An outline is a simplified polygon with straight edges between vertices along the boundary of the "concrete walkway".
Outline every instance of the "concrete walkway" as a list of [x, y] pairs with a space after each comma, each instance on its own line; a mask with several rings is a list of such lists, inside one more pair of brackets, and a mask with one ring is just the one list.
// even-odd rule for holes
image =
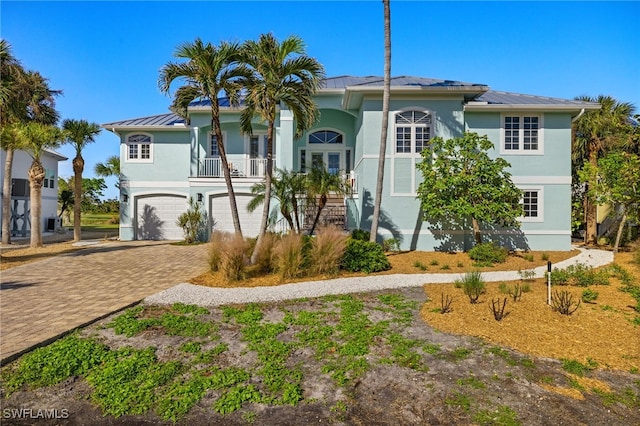
[[62, 334], [96, 320], [139, 301], [145, 297], [168, 288], [206, 271], [207, 267], [206, 257], [207, 245], [189, 246], [175, 246], [166, 242], [137, 241], [96, 243], [88, 245], [84, 249], [9, 269], [1, 272], [0, 289], [0, 363], [4, 364], [36, 346], [53, 340]]
[[[271, 302], [321, 296], [384, 290], [397, 288], [422, 286], [431, 283], [451, 283], [460, 278], [465, 274], [457, 273], [427, 273], [425, 274], [397, 274], [329, 279], [322, 281], [301, 282], [276, 286], [249, 288], [213, 288], [187, 284], [180, 284], [146, 298], [144, 303], [155, 304], [172, 304], [178, 302], [203, 306], [213, 306], [237, 303], [262, 302]], [[580, 254], [571, 258], [553, 265], [551, 267], [562, 269], [577, 263], [598, 267], [612, 263], [614, 258], [612, 251], [580, 249]], [[517, 280], [522, 278], [517, 271], [482, 272], [483, 279], [488, 282], [493, 282]], [[547, 267], [543, 266], [533, 269], [535, 278], [544, 277]]]

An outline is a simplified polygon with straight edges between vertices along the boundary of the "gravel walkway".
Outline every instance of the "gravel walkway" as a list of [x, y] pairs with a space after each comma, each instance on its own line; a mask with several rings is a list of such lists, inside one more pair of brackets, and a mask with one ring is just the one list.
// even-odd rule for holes
[[[302, 298], [373, 291], [407, 287], [415, 287], [430, 283], [449, 283], [461, 278], [464, 274], [396, 274], [394, 275], [383, 275], [332, 279], [320, 281], [303, 282], [266, 287], [244, 288], [214, 288], [182, 283], [146, 298], [143, 301], [148, 304], [171, 304], [179, 302], [203, 306], [213, 306], [238, 303], [261, 302], [269, 302]], [[565, 268], [573, 264], [580, 263], [596, 267], [612, 263], [614, 258], [612, 252], [602, 250], [578, 248], [582, 252], [574, 257], [553, 265], [554, 268]], [[488, 282], [517, 280], [521, 278], [517, 271], [483, 272], [483, 278]], [[543, 277], [547, 268], [544, 266], [533, 269], [536, 278]]]

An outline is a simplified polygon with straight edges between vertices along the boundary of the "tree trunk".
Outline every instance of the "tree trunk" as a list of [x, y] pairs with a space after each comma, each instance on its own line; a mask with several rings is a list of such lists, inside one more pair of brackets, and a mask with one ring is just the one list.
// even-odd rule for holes
[[[585, 194], [585, 244], [595, 244], [597, 241], [597, 204]], [[597, 168], [598, 152], [597, 143], [590, 143], [589, 148], [589, 162], [594, 168]]]
[[474, 237], [476, 244], [482, 244], [481, 232], [480, 229], [479, 224], [476, 218], [472, 218], [472, 222]]
[[82, 191], [82, 175], [84, 167], [84, 161], [81, 155], [79, 153], [72, 161], [74, 173], [74, 241], [81, 241], [81, 203], [83, 194]]
[[320, 198], [318, 206], [318, 209], [311, 228], [309, 232], [309, 235], [313, 235], [313, 234], [318, 223], [322, 211], [326, 205], [327, 201], [327, 196], [322, 195]]
[[622, 206], [623, 212], [622, 218], [617, 232], [615, 243], [613, 251], [615, 253], [619, 252], [618, 251], [620, 242], [623, 231], [627, 216], [627, 211], [625, 206]]
[[[267, 133], [267, 163], [265, 181], [265, 196], [259, 234], [251, 258], [251, 264], [255, 264], [263, 240], [266, 233], [268, 222], [272, 188], [273, 160], [272, 156], [273, 146], [274, 120], [269, 119]], [[275, 117], [275, 110], [273, 115]]]
[[222, 164], [223, 172], [229, 198], [230, 208], [236, 236], [242, 237], [242, 233], [234, 190], [231, 178], [231, 173], [224, 146], [223, 136], [220, 125], [219, 118], [219, 110], [217, 98], [211, 98], [212, 106], [212, 126], [217, 139], [218, 148]]
[[10, 148], [6, 150], [6, 157], [4, 171], [2, 206], [2, 244], [11, 244], [11, 203], [12, 181], [12, 166], [14, 154], [14, 150]]
[[376, 185], [376, 190], [372, 220], [370, 232], [370, 242], [376, 242], [378, 230], [383, 189], [384, 173], [387, 139], [388, 118], [389, 112], [390, 90], [391, 60], [391, 39], [390, 16], [390, 0], [383, 0], [384, 18], [384, 75], [383, 98], [382, 123]]
[[28, 172], [30, 185], [30, 200], [31, 204], [30, 217], [31, 224], [30, 247], [35, 248], [43, 247], [41, 217], [41, 194], [43, 182], [45, 175], [45, 171], [40, 161], [34, 160]]

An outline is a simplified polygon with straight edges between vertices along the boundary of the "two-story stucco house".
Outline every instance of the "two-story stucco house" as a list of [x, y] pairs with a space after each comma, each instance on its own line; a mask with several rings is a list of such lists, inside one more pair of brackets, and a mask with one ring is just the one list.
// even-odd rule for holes
[[[523, 192], [524, 215], [521, 230], [493, 229], [487, 235], [512, 247], [539, 250], [570, 250], [571, 152], [571, 122], [586, 110], [600, 108], [597, 104], [561, 99], [493, 91], [486, 85], [416, 77], [395, 77], [391, 83], [390, 110], [380, 233], [381, 238], [395, 237], [401, 240], [401, 248], [424, 250], [463, 250], [471, 247], [473, 240], [470, 230], [437, 228], [423, 220], [415, 192], [422, 178], [415, 166], [432, 137], [454, 138], [466, 131], [487, 135], [496, 148], [489, 155], [504, 157], [511, 165], [512, 180]], [[171, 113], [103, 124], [104, 128], [119, 135], [122, 177], [120, 238], [126, 240], [151, 238], [181, 239], [183, 235], [175, 223], [177, 216], [186, 210], [189, 196], [200, 201], [218, 229], [233, 231], [225, 185], [215, 142], [211, 135], [210, 107], [206, 101], [189, 106], [187, 121]], [[379, 151], [382, 110], [383, 79], [379, 77], [360, 77], [343, 76], [326, 79], [315, 99], [322, 115], [315, 126], [300, 138], [295, 138], [291, 112], [282, 106], [279, 112], [275, 138], [275, 164], [279, 168], [304, 172], [314, 165], [324, 164], [331, 173], [342, 173], [353, 187], [353, 193], [342, 201], [346, 229], [369, 229], [373, 207]], [[239, 110], [222, 103], [221, 122], [244, 234], [253, 237], [258, 232], [260, 212], [248, 213], [251, 185], [262, 180], [265, 166], [266, 127], [256, 122], [253, 135], [243, 135], [239, 129]]]
[[[27, 151], [16, 150], [13, 157], [11, 194], [2, 194], [3, 199], [6, 196], [11, 198], [11, 216], [10, 227], [12, 236], [23, 237], [30, 235], [31, 226], [30, 219], [31, 198], [28, 177], [28, 172], [33, 160]], [[41, 227], [43, 232], [56, 230], [61, 224], [57, 214], [58, 186], [58, 162], [67, 160], [67, 158], [52, 150], [45, 150], [40, 158], [46, 173], [43, 184], [41, 206], [42, 206]], [[0, 150], [0, 163], [4, 166], [6, 159], [6, 151]], [[0, 188], [3, 188], [4, 178], [4, 172], [0, 178]], [[3, 215], [0, 208], [0, 220]]]

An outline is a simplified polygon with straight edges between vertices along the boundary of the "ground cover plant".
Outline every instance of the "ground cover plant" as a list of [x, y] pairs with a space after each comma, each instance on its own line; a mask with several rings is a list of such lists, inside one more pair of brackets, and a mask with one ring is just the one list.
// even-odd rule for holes
[[[42, 404], [68, 409], [71, 420], [87, 424], [174, 423], [181, 424], [273, 424], [314, 422], [384, 424], [523, 424], [542, 423], [551, 416], [562, 417], [569, 423], [633, 424], [640, 421], [640, 376], [631, 372], [602, 370], [603, 362], [597, 358], [587, 360], [566, 356], [553, 360], [528, 355], [476, 338], [453, 335], [430, 327], [422, 319], [432, 287], [419, 288], [263, 304], [248, 304], [205, 308], [179, 304], [168, 306], [138, 305], [22, 357], [2, 370], [3, 407], [11, 409]], [[575, 410], [569, 419], [565, 411], [570, 405]], [[517, 312], [502, 319], [502, 324], [511, 319]], [[455, 311], [437, 316], [446, 317], [455, 315]], [[479, 306], [464, 302], [465, 307]]]

